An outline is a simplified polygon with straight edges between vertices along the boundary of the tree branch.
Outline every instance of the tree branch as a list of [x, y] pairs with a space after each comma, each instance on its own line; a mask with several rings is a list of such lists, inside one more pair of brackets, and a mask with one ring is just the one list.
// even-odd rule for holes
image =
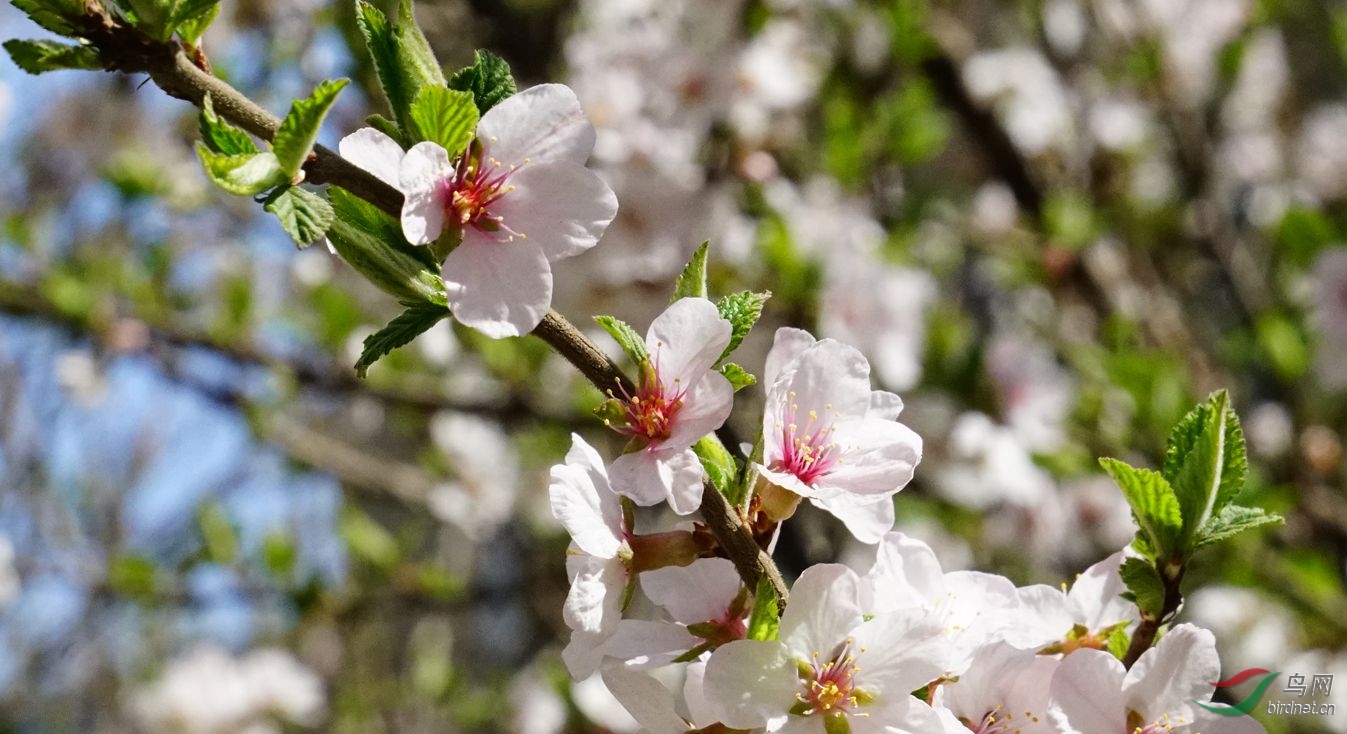
[[[217, 113], [261, 139], [272, 141], [281, 121], [228, 84], [197, 67], [177, 43], [153, 43], [135, 29], [105, 15], [90, 14], [83, 32], [98, 50], [110, 70], [147, 73], [164, 92], [199, 106], [208, 93]], [[765, 573], [784, 603], [787, 590], [771, 557], [761, 551], [724, 497], [713, 489], [704, 493], [703, 514], [709, 528], [751, 589]], [[618, 366], [562, 315], [550, 309], [534, 333], [580, 370], [600, 391], [632, 384]], [[304, 167], [307, 182], [335, 184], [370, 202], [393, 217], [401, 217], [402, 193], [326, 148], [317, 145]]]

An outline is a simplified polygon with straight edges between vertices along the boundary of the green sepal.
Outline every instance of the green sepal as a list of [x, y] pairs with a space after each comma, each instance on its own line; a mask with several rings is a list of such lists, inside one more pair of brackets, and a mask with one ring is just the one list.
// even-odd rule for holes
[[227, 156], [256, 154], [260, 151], [249, 135], [244, 131], [228, 123], [215, 112], [212, 98], [207, 93], [203, 99], [202, 107], [198, 120], [203, 142], [212, 152]]
[[47, 40], [28, 40], [12, 39], [4, 42], [3, 46], [9, 54], [15, 65], [29, 74], [39, 74], [50, 71], [67, 69], [84, 70], [96, 70], [104, 68], [96, 50], [89, 46], [70, 44]]
[[728, 497], [732, 490], [732, 486], [739, 472], [739, 468], [734, 458], [715, 436], [706, 436], [694, 443], [692, 448], [716, 489]]
[[306, 247], [324, 236], [332, 224], [335, 217], [334, 211], [326, 199], [314, 193], [296, 186], [286, 186], [275, 189], [264, 202], [264, 209], [276, 216], [285, 231], [300, 248]]
[[644, 340], [635, 331], [631, 326], [615, 317], [607, 315], [598, 315], [593, 318], [619, 345], [634, 363], [642, 366], [648, 363], [649, 357]]
[[219, 187], [232, 194], [252, 196], [278, 185], [289, 183], [289, 178], [282, 169], [275, 155], [270, 152], [251, 154], [229, 155], [216, 154], [202, 143], [197, 143], [197, 153], [209, 178]]
[[1263, 526], [1283, 524], [1284, 520], [1280, 515], [1267, 513], [1260, 508], [1232, 505], [1222, 508], [1220, 512], [1209, 519], [1207, 523], [1198, 531], [1194, 547], [1196, 549], [1208, 546], [1229, 538], [1242, 532]]
[[1183, 524], [1179, 501], [1173, 489], [1161, 474], [1152, 470], [1136, 468], [1115, 459], [1105, 457], [1099, 460], [1102, 467], [1110, 474], [1125, 496], [1140, 528], [1157, 557], [1171, 553], [1175, 550]]
[[672, 663], [682, 663], [695, 661], [705, 652], [713, 648], [713, 643], [709, 642], [705, 642], [692, 648], [674, 659]]
[[843, 711], [832, 711], [824, 714], [823, 721], [825, 734], [850, 734], [851, 731], [847, 714]]
[[754, 600], [747, 625], [746, 634], [746, 639], [755, 640], [777, 640], [780, 622], [778, 601], [775, 591], [765, 576], [759, 578], [754, 596]]
[[364, 378], [369, 367], [391, 351], [409, 343], [416, 337], [428, 330], [450, 313], [446, 307], [429, 303], [421, 303], [409, 307], [387, 325], [364, 340], [362, 353], [355, 366], [358, 375]]
[[328, 235], [329, 241], [344, 260], [378, 287], [405, 304], [415, 304], [423, 301], [443, 306], [447, 303], [445, 291], [438, 264], [425, 248], [409, 245], [403, 236], [399, 222], [362, 199], [339, 187], [328, 186], [328, 195], [336, 216]]
[[516, 85], [507, 62], [500, 57], [486, 50], [479, 49], [474, 52], [474, 64], [455, 72], [448, 82], [448, 87], [453, 90], [471, 92], [480, 114], [484, 114], [495, 105], [516, 93]]
[[294, 179], [300, 172], [313, 147], [323, 120], [342, 89], [349, 84], [349, 79], [326, 80], [317, 86], [308, 98], [294, 101], [288, 113], [282, 122], [273, 140], [272, 150], [288, 178]]
[[1106, 643], [1108, 652], [1120, 660], [1124, 657], [1129, 646], [1131, 637], [1127, 631], [1128, 624], [1122, 623], [1111, 627], [1106, 639]]
[[675, 288], [671, 303], [686, 297], [707, 298], [707, 260], [709, 245], [709, 241], [704, 241], [696, 250], [683, 270], [675, 281]]
[[418, 141], [425, 140], [437, 143], [447, 151], [451, 160], [457, 158], [467, 147], [473, 136], [479, 119], [478, 112], [470, 93], [445, 88], [428, 86], [421, 90], [411, 108], [412, 136]]
[[1127, 590], [1122, 596], [1135, 604], [1142, 613], [1154, 616], [1159, 615], [1163, 609], [1165, 595], [1163, 582], [1153, 564], [1141, 558], [1131, 557], [1126, 559], [1120, 568], [1120, 576]]
[[627, 418], [626, 406], [624, 402], [615, 398], [610, 398], [601, 402], [598, 406], [594, 408], [593, 413], [607, 425], [625, 425]]
[[731, 384], [735, 393], [747, 387], [755, 385], [757, 381], [755, 376], [745, 370], [737, 364], [728, 362], [722, 364], [718, 370]]
[[732, 328], [730, 342], [717, 360], [717, 365], [731, 354], [739, 345], [760, 318], [764, 304], [772, 296], [770, 291], [757, 293], [748, 291], [744, 291], [726, 296], [716, 303], [720, 316], [730, 322]]

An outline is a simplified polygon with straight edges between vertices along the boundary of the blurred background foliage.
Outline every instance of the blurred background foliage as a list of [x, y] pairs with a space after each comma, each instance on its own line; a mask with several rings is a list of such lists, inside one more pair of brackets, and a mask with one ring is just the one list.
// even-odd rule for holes
[[[559, 267], [556, 307], [582, 325], [592, 313], [614, 313], [642, 329], [667, 301], [672, 277], [702, 239], [711, 240], [713, 293], [753, 287], [776, 293], [739, 362], [757, 372], [775, 326], [798, 325], [854, 344], [870, 355], [877, 384], [900, 392], [927, 448], [915, 481], [897, 497], [898, 527], [933, 544], [945, 565], [1003, 572], [1019, 583], [1060, 583], [1130, 540], [1128, 510], [1094, 461], [1103, 454], [1154, 467], [1170, 425], [1211, 389], [1230, 388], [1250, 442], [1253, 470], [1244, 501], [1286, 515], [1285, 527], [1246, 536], [1192, 570], [1184, 618], [1216, 631], [1226, 674], [1248, 667], [1347, 676], [1347, 511], [1341, 450], [1347, 400], [1347, 6], [1319, 0], [421, 0], [416, 14], [444, 66], [464, 66], [478, 46], [505, 56], [523, 85], [558, 80], [574, 87], [600, 133], [592, 164], [617, 190], [622, 211], [598, 248]], [[536, 339], [491, 341], [444, 322], [358, 379], [352, 368], [362, 338], [394, 315], [397, 307], [320, 246], [299, 252], [260, 207], [210, 188], [193, 155], [194, 111], [136, 77], [69, 72], [29, 78], [5, 60], [0, 70], [0, 390], [0, 730], [20, 732], [629, 732], [633, 726], [596, 680], [571, 686], [558, 659], [566, 538], [546, 509], [546, 473], [576, 432], [617, 449], [588, 413], [600, 396]], [[327, 77], [353, 77], [323, 130], [329, 145], [383, 105], [348, 2], [228, 0], [203, 44], [217, 74], [275, 112]], [[831, 519], [805, 511], [787, 526], [778, 555], [789, 575], [814, 562], [865, 557]], [[1324, 718], [1263, 717], [1270, 731], [1347, 731], [1347, 713]], [[733, 429], [749, 438], [758, 424], [760, 390], [741, 393]], [[41, 35], [7, 3], [0, 11], [4, 38]]]

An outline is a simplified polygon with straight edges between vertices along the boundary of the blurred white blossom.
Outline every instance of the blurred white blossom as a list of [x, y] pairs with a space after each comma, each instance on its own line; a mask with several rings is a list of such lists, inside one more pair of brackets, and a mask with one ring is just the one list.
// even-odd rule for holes
[[240, 659], [218, 647], [204, 643], [170, 663], [160, 679], [134, 693], [131, 700], [131, 711], [143, 727], [153, 734], [280, 734], [282, 721], [310, 727], [320, 722], [325, 713], [325, 698], [322, 681], [286, 651], [272, 648], [254, 650]]

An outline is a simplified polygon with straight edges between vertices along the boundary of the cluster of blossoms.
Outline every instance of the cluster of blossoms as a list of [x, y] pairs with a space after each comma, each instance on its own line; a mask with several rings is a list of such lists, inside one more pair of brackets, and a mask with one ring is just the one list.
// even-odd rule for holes
[[1191, 625], [1177, 625], [1128, 670], [1113, 652], [1140, 620], [1136, 605], [1123, 599], [1123, 550], [1088, 569], [1068, 590], [1039, 585], [1018, 588], [1004, 576], [966, 571], [944, 572], [930, 546], [893, 528], [893, 495], [910, 480], [921, 455], [920, 437], [896, 420], [902, 404], [895, 394], [870, 389], [869, 364], [854, 348], [792, 328], [779, 329], [764, 368], [766, 396], [761, 456], [748, 457], [757, 482], [743, 513], [778, 527], [804, 498], [839, 518], [859, 541], [875, 545], [874, 561], [864, 570], [831, 563], [811, 566], [797, 578], [775, 631], [758, 630], [752, 611], [760, 603], [698, 525], [686, 523], [638, 534], [634, 506], [666, 502], [680, 516], [698, 509], [703, 478], [691, 447], [727, 417], [733, 392], [711, 368], [729, 338], [729, 326], [703, 298], [676, 301], [650, 328], [640, 388], [625, 398], [627, 422], [618, 429], [633, 441], [611, 467], [577, 434], [565, 463], [552, 468], [552, 510], [573, 537], [567, 567], [572, 584], [563, 614], [572, 636], [562, 656], [577, 680], [598, 675], [645, 732], [928, 732], [1134, 734], [1263, 731], [1253, 719], [1221, 717], [1202, 707], [1221, 676], [1213, 634]]

